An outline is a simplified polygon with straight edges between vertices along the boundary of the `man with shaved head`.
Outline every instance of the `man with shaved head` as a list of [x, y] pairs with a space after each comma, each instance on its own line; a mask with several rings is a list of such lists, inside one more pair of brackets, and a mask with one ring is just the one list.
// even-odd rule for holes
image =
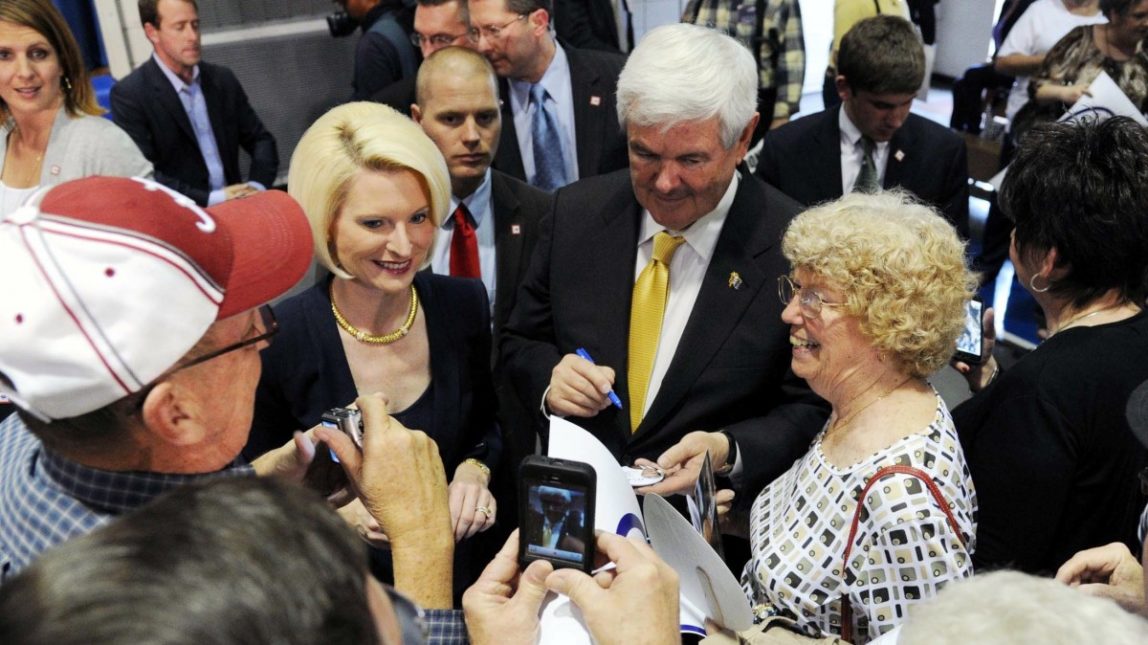
[[[493, 308], [494, 339], [498, 338], [514, 306], [515, 298], [538, 236], [540, 219], [551, 207], [551, 195], [490, 167], [500, 144], [501, 120], [497, 80], [490, 62], [471, 49], [454, 46], [434, 52], [422, 64], [417, 79], [417, 102], [410, 107], [412, 116], [439, 148], [447, 163], [452, 188], [451, 217], [444, 219], [430, 258], [433, 272], [483, 279]], [[505, 525], [513, 526], [516, 492], [513, 480], [519, 460], [534, 451], [535, 441], [529, 416], [500, 375], [495, 375], [509, 467], [500, 470], [508, 476], [495, 482]]]

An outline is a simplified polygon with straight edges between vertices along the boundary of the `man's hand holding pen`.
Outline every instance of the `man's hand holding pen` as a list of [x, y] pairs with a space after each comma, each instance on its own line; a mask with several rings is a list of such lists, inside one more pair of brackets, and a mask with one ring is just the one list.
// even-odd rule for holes
[[573, 353], [565, 355], [552, 371], [550, 386], [546, 396], [546, 405], [551, 413], [563, 416], [592, 417], [602, 410], [611, 405], [610, 395], [616, 374], [612, 368], [596, 364]]

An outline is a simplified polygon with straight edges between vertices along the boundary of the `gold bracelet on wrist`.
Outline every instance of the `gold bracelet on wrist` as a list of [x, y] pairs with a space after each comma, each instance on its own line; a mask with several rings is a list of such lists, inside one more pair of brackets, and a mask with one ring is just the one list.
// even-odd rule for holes
[[489, 482], [491, 478], [491, 472], [488, 466], [476, 458], [468, 458], [462, 463], [472, 465], [481, 471], [488, 481]]

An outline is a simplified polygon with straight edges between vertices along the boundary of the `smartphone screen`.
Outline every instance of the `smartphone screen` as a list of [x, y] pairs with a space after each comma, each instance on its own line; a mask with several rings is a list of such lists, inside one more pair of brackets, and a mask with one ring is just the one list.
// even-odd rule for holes
[[583, 569], [587, 563], [587, 535], [592, 535], [592, 526], [588, 532], [587, 496], [589, 492], [583, 487], [572, 485], [559, 485], [552, 481], [544, 483], [532, 480], [528, 485], [527, 512], [523, 520], [523, 530], [520, 538], [524, 540], [524, 555], [528, 560], [546, 559], [556, 563]]
[[982, 361], [982, 338], [983, 334], [982, 323], [983, 304], [980, 300], [972, 299], [967, 305], [964, 329], [957, 340], [957, 350], [956, 359], [979, 365]]

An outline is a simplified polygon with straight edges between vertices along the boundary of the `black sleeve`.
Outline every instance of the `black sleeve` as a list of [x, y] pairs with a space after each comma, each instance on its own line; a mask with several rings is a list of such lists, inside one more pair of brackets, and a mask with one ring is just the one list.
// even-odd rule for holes
[[369, 100], [374, 94], [403, 77], [399, 53], [395, 48], [382, 34], [369, 31], [364, 33], [356, 47], [352, 101]]
[[980, 401], [987, 391], [955, 408], [954, 417], [976, 489], [979, 508], [976, 550], [973, 557], [976, 569], [1011, 567], [1031, 572], [1043, 570], [1056, 545], [1052, 543], [1075, 476], [1077, 451], [1065, 421], [1052, 403], [1031, 393]]
[[[617, 45], [616, 30], [612, 39], [602, 39], [602, 35], [594, 31], [589, 0], [555, 0], [553, 5], [555, 17], [554, 21], [557, 34], [562, 41], [580, 49], [593, 49], [621, 53]], [[615, 19], [612, 14], [608, 17], [612, 27]]]
[[962, 139], [956, 149], [945, 172], [945, 193], [937, 205], [945, 217], [957, 230], [963, 240], [969, 240], [969, 193], [967, 147]]
[[[555, 215], [553, 210], [542, 220], [539, 237], [525, 277], [519, 289], [514, 309], [500, 339], [500, 354], [501, 366], [526, 408], [533, 414], [541, 418], [537, 412], [550, 381], [551, 371], [562, 358], [556, 346], [550, 300], [550, 271]], [[540, 429], [545, 433], [546, 425], [539, 422]]]

